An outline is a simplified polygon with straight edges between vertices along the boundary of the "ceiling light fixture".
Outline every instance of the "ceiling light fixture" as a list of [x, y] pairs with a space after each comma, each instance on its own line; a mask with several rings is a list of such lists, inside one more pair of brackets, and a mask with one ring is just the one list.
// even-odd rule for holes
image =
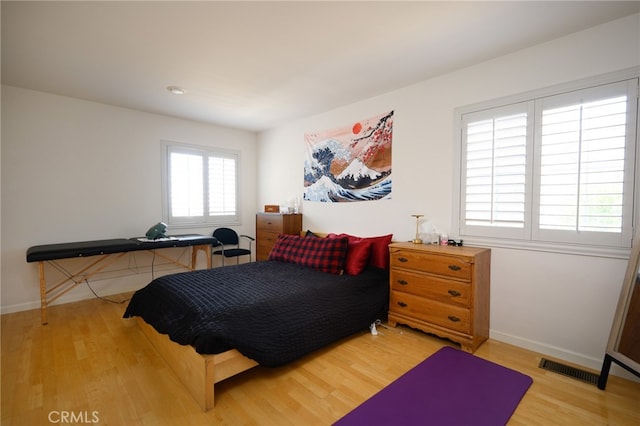
[[177, 95], [181, 95], [185, 93], [185, 89], [181, 87], [177, 86], [169, 86], [168, 85], [167, 90], [173, 94]]

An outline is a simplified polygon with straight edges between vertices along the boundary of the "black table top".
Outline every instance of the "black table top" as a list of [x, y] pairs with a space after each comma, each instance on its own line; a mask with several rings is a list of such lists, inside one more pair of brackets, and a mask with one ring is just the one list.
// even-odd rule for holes
[[129, 238], [122, 238], [64, 243], [52, 244], [33, 246], [28, 249], [26, 253], [26, 258], [27, 262], [31, 262], [100, 255], [106, 254], [174, 247], [185, 247], [197, 245], [217, 245], [217, 239], [211, 236], [192, 234], [186, 235], [178, 235], [151, 241], [143, 237]]

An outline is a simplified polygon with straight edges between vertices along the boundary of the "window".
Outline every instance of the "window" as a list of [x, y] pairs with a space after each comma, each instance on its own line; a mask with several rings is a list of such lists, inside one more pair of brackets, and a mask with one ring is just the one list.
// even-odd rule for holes
[[239, 221], [238, 183], [239, 153], [206, 147], [200, 147], [167, 143], [163, 143], [163, 176], [164, 220], [171, 225], [189, 225], [200, 226], [235, 223]]
[[455, 224], [461, 239], [509, 246], [566, 247], [579, 251], [581, 247], [612, 249], [626, 249], [631, 246], [635, 201], [634, 184], [637, 136], [638, 77], [605, 83], [600, 81], [587, 87], [584, 82], [578, 87], [564, 86], [563, 90], [553, 89], [457, 110], [456, 115], [460, 125], [458, 185], [460, 198], [456, 203]]

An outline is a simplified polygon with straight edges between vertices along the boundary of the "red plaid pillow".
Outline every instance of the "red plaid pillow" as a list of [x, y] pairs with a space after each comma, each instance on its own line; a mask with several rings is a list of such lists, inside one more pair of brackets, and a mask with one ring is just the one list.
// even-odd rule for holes
[[289, 263], [293, 263], [317, 269], [321, 271], [340, 275], [343, 271], [348, 244], [348, 238], [320, 238], [281, 234], [277, 240], [269, 255], [269, 260], [274, 260]]

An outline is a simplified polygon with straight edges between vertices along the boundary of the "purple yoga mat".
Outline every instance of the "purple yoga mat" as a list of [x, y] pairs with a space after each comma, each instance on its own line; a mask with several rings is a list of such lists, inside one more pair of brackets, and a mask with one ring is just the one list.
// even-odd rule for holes
[[451, 347], [444, 347], [393, 382], [335, 423], [336, 426], [415, 425], [452, 425], [459, 426], [480, 425], [493, 426], [506, 424], [533, 381], [530, 377], [523, 374]]

